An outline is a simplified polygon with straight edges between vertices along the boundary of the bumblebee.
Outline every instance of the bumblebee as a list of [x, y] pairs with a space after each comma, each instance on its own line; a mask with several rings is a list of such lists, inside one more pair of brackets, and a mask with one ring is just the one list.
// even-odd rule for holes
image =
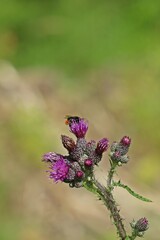
[[80, 117], [76, 116], [74, 116], [66, 115], [65, 118], [66, 119], [65, 122], [66, 125], [69, 125], [73, 122], [79, 123], [80, 119]]

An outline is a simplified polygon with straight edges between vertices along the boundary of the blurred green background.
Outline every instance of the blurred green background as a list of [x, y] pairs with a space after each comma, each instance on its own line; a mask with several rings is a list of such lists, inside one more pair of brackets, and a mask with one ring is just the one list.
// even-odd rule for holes
[[[60, 142], [60, 134], [70, 134], [64, 123], [64, 116], [67, 114], [83, 116], [89, 120], [90, 126], [87, 139], [99, 139], [106, 136], [112, 141], [120, 139], [124, 134], [132, 137], [132, 145], [130, 153], [130, 162], [118, 171], [118, 177], [138, 192], [152, 199], [153, 203], [147, 204], [134, 199], [123, 190], [119, 189], [115, 192], [116, 199], [121, 206], [122, 214], [126, 220], [126, 225], [129, 230], [129, 221], [145, 216], [150, 220], [150, 228], [146, 235], [145, 240], [159, 240], [160, 209], [159, 204], [160, 198], [159, 175], [160, 163], [159, 159], [160, 133], [159, 129], [160, 115], [160, 2], [145, 0], [132, 2], [124, 0], [100, 1], [92, 0], [61, 0], [57, 1], [25, 0], [1, 0], [0, 9], [0, 137], [0, 153], [1, 157], [0, 178], [0, 240], [66, 240], [71, 239], [84, 240], [108, 240], [117, 239], [114, 227], [110, 220], [108, 212], [104, 210], [104, 206], [89, 193], [82, 189], [71, 189], [65, 184], [53, 184], [46, 178], [45, 167], [41, 162], [42, 154], [49, 151], [64, 152]], [[105, 183], [106, 174], [109, 164], [106, 160], [107, 153], [97, 171], [97, 178]]]

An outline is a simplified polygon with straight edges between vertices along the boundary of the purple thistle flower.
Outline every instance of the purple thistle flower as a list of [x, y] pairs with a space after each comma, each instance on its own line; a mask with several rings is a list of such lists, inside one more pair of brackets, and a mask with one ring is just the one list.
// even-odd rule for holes
[[101, 155], [102, 153], [108, 149], [109, 144], [109, 140], [106, 138], [104, 138], [100, 140], [97, 144], [97, 148], [95, 149], [96, 153]]
[[84, 138], [86, 133], [88, 129], [88, 122], [84, 119], [83, 118], [78, 121], [80, 122], [72, 121], [72, 123], [68, 126], [70, 127], [70, 131], [78, 138]]
[[62, 158], [62, 155], [54, 153], [55, 152], [49, 152], [43, 155], [43, 161], [47, 162], [50, 163], [48, 162], [53, 163], [57, 161]]
[[50, 173], [49, 177], [55, 181], [56, 182], [61, 181], [63, 182], [66, 178], [69, 171], [69, 167], [70, 169], [69, 165], [68, 165], [63, 157], [59, 158], [56, 162], [54, 162], [50, 168], [51, 168], [51, 171], [49, 171]]

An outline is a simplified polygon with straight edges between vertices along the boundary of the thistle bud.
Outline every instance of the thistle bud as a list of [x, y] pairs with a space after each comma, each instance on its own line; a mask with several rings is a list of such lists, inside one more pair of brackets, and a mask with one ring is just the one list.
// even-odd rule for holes
[[131, 138], [127, 137], [129, 136], [124, 136], [120, 141], [121, 145], [128, 147], [130, 146], [131, 142]]
[[84, 163], [84, 164], [86, 167], [90, 167], [94, 164], [93, 163], [92, 159], [86, 159]]
[[76, 145], [73, 139], [67, 136], [63, 135], [61, 135], [61, 138], [63, 146], [70, 152], [72, 152], [74, 149]]
[[100, 155], [108, 149], [109, 144], [109, 140], [106, 138], [104, 138], [100, 140], [97, 144], [96, 150], [95, 148], [96, 153]]
[[147, 230], [149, 226], [148, 225], [148, 221], [145, 217], [140, 219], [136, 222], [135, 227], [135, 229], [139, 232], [143, 232]]
[[83, 176], [83, 172], [81, 171], [77, 171], [76, 173], [76, 177], [79, 179], [81, 179]]

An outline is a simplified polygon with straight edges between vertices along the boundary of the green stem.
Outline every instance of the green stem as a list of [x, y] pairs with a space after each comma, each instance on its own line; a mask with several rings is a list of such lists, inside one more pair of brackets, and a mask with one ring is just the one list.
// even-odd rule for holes
[[88, 190], [96, 194], [104, 203], [108, 210], [109, 210], [114, 221], [114, 223], [117, 229], [117, 232], [121, 240], [125, 240], [126, 238], [126, 232], [124, 228], [124, 226], [122, 222], [122, 219], [119, 213], [119, 210], [111, 192], [98, 182], [96, 179], [92, 178], [92, 181], [87, 181], [84, 183], [84, 187]]
[[129, 236], [129, 239], [132, 240], [136, 239], [137, 235], [137, 232], [135, 231], [133, 231], [131, 236]]
[[115, 163], [110, 160], [111, 167], [108, 173], [107, 186], [109, 190], [112, 190], [113, 188], [112, 181], [113, 175], [114, 175], [117, 164], [118, 163]]

